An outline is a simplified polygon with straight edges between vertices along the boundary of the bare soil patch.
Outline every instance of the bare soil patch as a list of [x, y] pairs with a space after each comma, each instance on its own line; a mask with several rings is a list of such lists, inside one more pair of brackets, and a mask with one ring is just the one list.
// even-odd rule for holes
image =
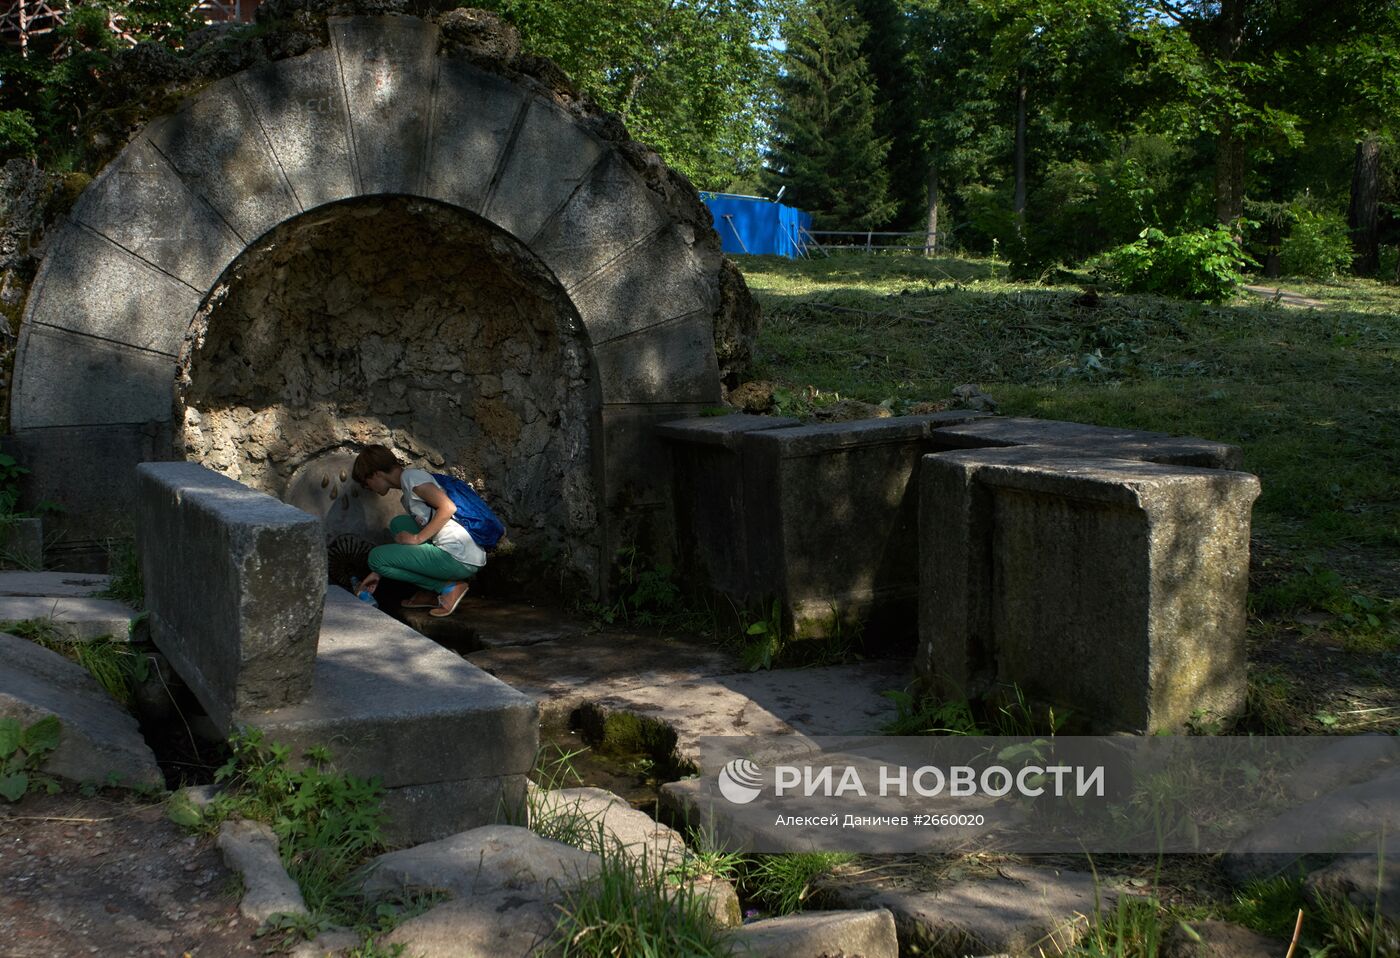
[[266, 954], [266, 944], [252, 939], [257, 926], [237, 915], [239, 879], [224, 866], [211, 838], [192, 836], [165, 818], [165, 804], [135, 797], [84, 797], [70, 792], [56, 795], [30, 795], [17, 804], [0, 808], [0, 943], [6, 958], [51, 958], [55, 956], [238, 956]]

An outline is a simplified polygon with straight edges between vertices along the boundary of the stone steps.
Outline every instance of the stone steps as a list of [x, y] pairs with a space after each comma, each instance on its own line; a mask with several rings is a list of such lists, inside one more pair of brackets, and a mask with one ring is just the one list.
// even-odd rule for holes
[[109, 585], [110, 579], [106, 575], [54, 572], [3, 571], [0, 575], [0, 622], [36, 620], [51, 623], [58, 637], [77, 642], [85, 642], [103, 638], [124, 642], [130, 640], [132, 630], [140, 621], [140, 614], [121, 602], [95, 596]]

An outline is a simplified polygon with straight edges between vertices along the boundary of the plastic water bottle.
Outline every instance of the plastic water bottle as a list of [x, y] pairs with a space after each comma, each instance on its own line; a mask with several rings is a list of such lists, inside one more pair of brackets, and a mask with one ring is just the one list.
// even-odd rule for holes
[[360, 580], [352, 576], [351, 582], [352, 588], [356, 593], [359, 599], [373, 607], [377, 607], [377, 602], [373, 594], [369, 590], [360, 589]]

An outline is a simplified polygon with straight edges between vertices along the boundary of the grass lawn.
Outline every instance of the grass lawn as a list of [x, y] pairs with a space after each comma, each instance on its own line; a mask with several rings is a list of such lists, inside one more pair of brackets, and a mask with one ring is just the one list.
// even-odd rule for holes
[[764, 311], [754, 378], [775, 382], [779, 411], [799, 415], [838, 397], [880, 403], [900, 414], [917, 402], [949, 399], [954, 386], [972, 382], [997, 401], [999, 412], [1193, 435], [1242, 445], [1247, 469], [1260, 476], [1264, 490], [1255, 508], [1251, 597], [1251, 730], [1292, 732], [1400, 730], [1400, 287], [1358, 279], [1264, 281], [1325, 305], [1311, 308], [1283, 305], [1251, 292], [1218, 307], [1153, 296], [1121, 295], [1082, 285], [1047, 286], [1007, 281], [1002, 265], [989, 260], [846, 254], [802, 261], [743, 256], [737, 260]]

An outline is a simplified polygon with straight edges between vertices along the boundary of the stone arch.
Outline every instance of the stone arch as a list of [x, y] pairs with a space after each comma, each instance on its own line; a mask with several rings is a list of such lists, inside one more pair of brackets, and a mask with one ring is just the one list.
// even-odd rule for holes
[[219, 80], [143, 130], [84, 192], [55, 240], [31, 288], [20, 336], [10, 408], [11, 428], [26, 456], [50, 477], [75, 542], [109, 532], [132, 492], [119, 470], [135, 462], [174, 455], [171, 394], [178, 358], [200, 305], [225, 269], [260, 236], [309, 211], [356, 197], [387, 195], [424, 198], [464, 210], [511, 234], [544, 263], [573, 304], [586, 333], [601, 395], [600, 500], [605, 548], [614, 548], [630, 521], [665, 502], [664, 469], [650, 437], [649, 423], [696, 412], [722, 398], [712, 325], [719, 306], [718, 280], [703, 267], [695, 227], [673, 217], [617, 148], [599, 139], [540, 90], [479, 69], [465, 58], [441, 54], [437, 25], [414, 17], [332, 17], [329, 46]]

